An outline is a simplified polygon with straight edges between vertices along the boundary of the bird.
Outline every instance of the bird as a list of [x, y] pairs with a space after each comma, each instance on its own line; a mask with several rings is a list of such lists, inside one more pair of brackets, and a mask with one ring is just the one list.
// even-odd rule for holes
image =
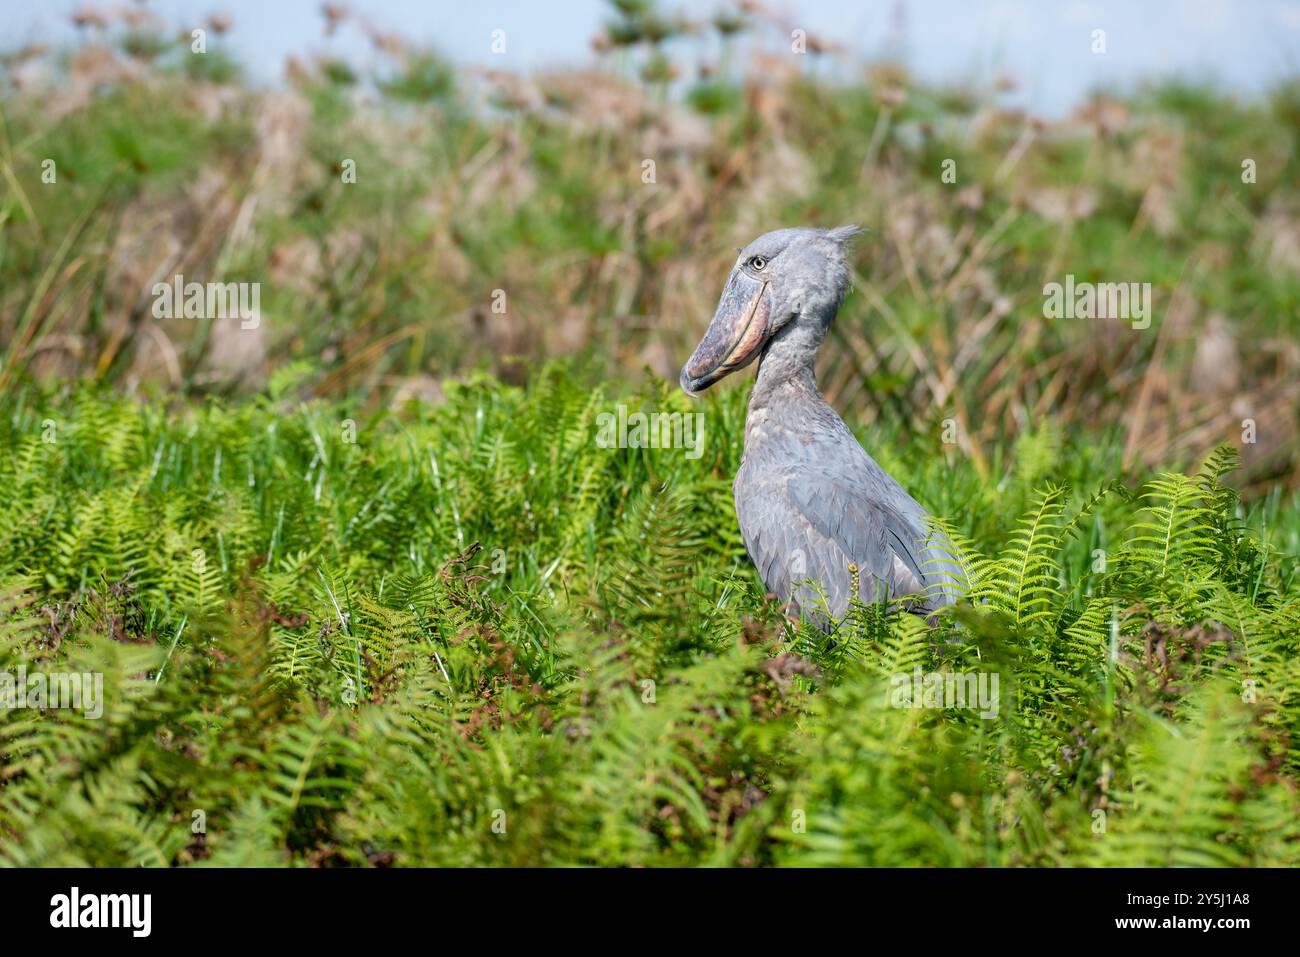
[[710, 324], [680, 373], [680, 387], [692, 397], [757, 359], [758, 367], [745, 418], [743, 457], [733, 483], [735, 510], [745, 548], [766, 588], [796, 615], [828, 629], [847, 614], [854, 590], [863, 603], [899, 599], [907, 610], [934, 620], [935, 613], [956, 601], [960, 579], [950, 542], [928, 524], [928, 512], [870, 456], [822, 394], [815, 379], [815, 358], [850, 287], [849, 255], [861, 229], [850, 225], [836, 228], [785, 228], [765, 233], [738, 252]]

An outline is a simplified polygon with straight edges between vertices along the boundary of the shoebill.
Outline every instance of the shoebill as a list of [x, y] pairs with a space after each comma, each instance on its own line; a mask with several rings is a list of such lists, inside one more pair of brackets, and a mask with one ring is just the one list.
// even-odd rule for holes
[[957, 582], [942, 539], [932, 537], [926, 524], [927, 511], [873, 460], [819, 392], [813, 363], [848, 289], [851, 278], [846, 254], [859, 228], [848, 226], [835, 229], [791, 228], [769, 232], [739, 251], [710, 325], [681, 372], [680, 385], [691, 396], [759, 359], [745, 426], [743, 459], [733, 485], [735, 506], [744, 544], [767, 589], [797, 613], [827, 628], [826, 614], [844, 616], [854, 582], [862, 602], [905, 598], [908, 610], [926, 615], [953, 601]]

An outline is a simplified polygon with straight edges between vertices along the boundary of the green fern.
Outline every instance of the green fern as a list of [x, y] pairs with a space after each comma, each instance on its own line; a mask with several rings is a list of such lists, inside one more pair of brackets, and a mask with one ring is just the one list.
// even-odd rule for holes
[[[743, 395], [704, 404], [708, 453], [599, 448], [593, 424], [611, 402], [552, 367], [522, 391], [479, 380], [448, 387], [446, 405], [366, 418], [350, 443], [339, 426], [351, 409], [273, 399], [168, 413], [80, 388], [63, 397], [0, 398], [0, 670], [87, 671], [104, 675], [104, 715], [96, 720], [66, 709], [0, 711], [0, 860], [7, 864], [150, 865], [1030, 865], [1187, 863], [1293, 865], [1300, 861], [1295, 795], [1300, 774], [1300, 598], [1293, 573], [1300, 510], [1246, 504], [1225, 483], [1233, 455], [1218, 451], [1195, 476], [1158, 475], [1133, 502], [1114, 480], [1076, 497], [1064, 482], [1095, 487], [1110, 463], [1086, 445], [1054, 457], [1055, 435], [1027, 445], [998, 497], [967, 466], [929, 465], [898, 477], [924, 501], [957, 505], [934, 523], [934, 547], [960, 569], [962, 601], [931, 622], [895, 604], [854, 605], [834, 633], [784, 620], [749, 564], [735, 524], [729, 479], [737, 464]], [[917, 675], [998, 677], [995, 714], [964, 706], [896, 707], [894, 683]], [[637, 400], [684, 412], [683, 400], [659, 388]], [[40, 439], [46, 417], [61, 423], [54, 444]], [[1027, 483], [1046, 479], [1017, 519]]]

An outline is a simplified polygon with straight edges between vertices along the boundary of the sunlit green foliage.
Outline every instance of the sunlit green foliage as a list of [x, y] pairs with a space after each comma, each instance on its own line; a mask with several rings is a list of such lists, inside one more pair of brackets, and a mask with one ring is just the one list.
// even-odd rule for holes
[[[290, 377], [249, 402], [176, 411], [83, 388], [55, 394], [24, 386], [0, 406], [0, 671], [102, 671], [106, 705], [99, 721], [72, 710], [0, 710], [0, 857], [9, 864], [173, 865], [666, 864], [1092, 865], [1300, 863], [1297, 804], [1300, 516], [1272, 498], [1244, 510], [1224, 483], [1233, 456], [1220, 451], [1195, 475], [1135, 476], [1119, 483], [1109, 444], [1026, 440], [995, 483], [983, 482], [967, 459], [934, 456], [932, 438], [877, 429], [862, 438], [921, 500], [947, 518], [971, 576], [971, 600], [933, 625], [893, 608], [856, 607], [832, 642], [816, 630], [791, 627], [765, 598], [738, 539], [730, 495], [743, 409], [737, 389], [695, 406], [677, 393], [589, 393], [562, 367], [547, 368], [526, 391], [483, 380], [447, 385], [447, 402], [364, 416], [335, 403], [299, 401]], [[599, 448], [595, 416], [616, 404], [705, 414], [705, 451]], [[964, 708], [895, 708], [894, 682], [918, 671], [997, 674], [997, 715]]]

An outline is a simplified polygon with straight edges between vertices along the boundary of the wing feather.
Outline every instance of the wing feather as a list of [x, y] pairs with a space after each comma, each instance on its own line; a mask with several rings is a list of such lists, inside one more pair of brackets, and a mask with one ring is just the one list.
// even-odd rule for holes
[[[858, 566], [862, 601], [876, 601], [882, 588], [890, 598], [923, 592], [943, 576], [932, 571], [935, 554], [927, 539], [924, 510], [876, 467], [885, 483], [868, 474], [855, 484], [823, 471], [805, 472], [794, 478], [787, 472], [761, 477], [737, 474], [736, 505], [745, 546], [766, 587], [784, 601], [790, 601], [802, 611], [821, 603], [810, 580], [821, 584], [828, 612], [836, 616], [844, 615], [849, 601], [851, 563]], [[946, 603], [945, 596], [930, 588], [922, 611]]]

